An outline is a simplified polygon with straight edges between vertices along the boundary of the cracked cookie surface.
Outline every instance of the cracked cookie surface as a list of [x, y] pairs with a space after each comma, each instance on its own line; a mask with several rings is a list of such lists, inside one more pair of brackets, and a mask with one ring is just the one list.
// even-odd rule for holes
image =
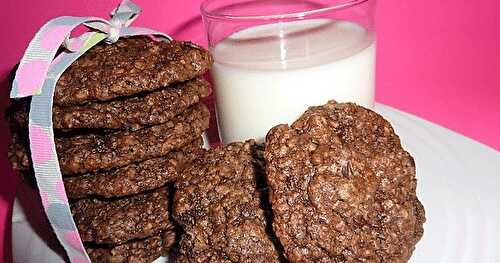
[[164, 233], [144, 239], [130, 241], [126, 243], [112, 247], [97, 247], [86, 244], [86, 251], [92, 261], [96, 262], [115, 263], [119, 262], [128, 263], [145, 263], [152, 262], [159, 257], [167, 254], [175, 241], [175, 232], [171, 231], [165, 231]]
[[265, 153], [267, 178], [270, 189], [270, 199], [275, 217], [273, 227], [284, 248], [286, 257], [292, 262], [343, 262], [358, 261], [381, 262], [405, 262], [409, 259], [416, 244], [423, 234], [424, 210], [416, 195], [415, 165], [411, 156], [402, 148], [398, 137], [389, 123], [379, 115], [374, 112], [351, 103], [336, 103], [332, 101], [321, 107], [312, 107], [290, 126], [280, 125], [273, 128], [267, 135]]
[[69, 198], [82, 198], [96, 196], [107, 198], [126, 196], [143, 192], [161, 187], [168, 183], [176, 180], [179, 171], [185, 164], [193, 161], [202, 149], [203, 141], [201, 137], [178, 150], [173, 151], [164, 156], [147, 160], [142, 162], [132, 164], [113, 170], [63, 178], [66, 191]]
[[79, 106], [61, 107], [56, 105], [53, 109], [53, 120], [55, 129], [96, 129], [100, 128], [107, 129], [123, 129], [136, 130], [142, 127], [156, 125], [164, 123], [185, 111], [189, 107], [197, 103], [202, 99], [210, 95], [211, 91], [210, 84], [205, 80], [201, 78], [192, 80], [169, 87], [141, 96], [101, 103], [91, 103]]
[[61, 76], [56, 84], [54, 96], [54, 104], [62, 106], [79, 105], [94, 101], [108, 101], [117, 98], [154, 90], [166, 87], [173, 83], [185, 81], [201, 75], [211, 67], [213, 60], [208, 51], [190, 42], [170, 41], [172, 42], [155, 41], [148, 37], [129, 37], [127, 38], [120, 38], [117, 42], [112, 44], [100, 43], [92, 48], [73, 63]]
[[185, 232], [180, 242], [180, 254], [176, 261], [181, 262], [278, 262], [278, 254], [271, 240], [266, 233], [266, 221], [263, 210], [260, 205], [260, 193], [257, 189], [256, 175], [258, 168], [253, 153], [254, 141], [249, 141], [245, 143], [234, 143], [218, 148], [207, 151], [184, 169], [176, 183], [177, 190], [174, 197], [173, 210], [174, 219], [179, 222]]
[[67, 175], [72, 174], [77, 174], [120, 167], [133, 163], [157, 157], [163, 156], [174, 150], [178, 149], [197, 138], [209, 127], [209, 109], [204, 105], [200, 103], [190, 108], [186, 112], [163, 124], [142, 129], [135, 131], [122, 131], [104, 135], [88, 134], [90, 135], [82, 135], [66, 138], [55, 138], [57, 152], [62, 173]]
[[136, 195], [131, 197], [114, 200], [84, 199], [76, 202], [71, 205], [71, 210], [81, 238], [83, 242], [90, 242], [98, 244], [121, 244], [134, 239], [140, 239], [152, 236], [166, 230], [173, 230], [174, 226], [170, 221], [168, 208], [169, 204], [167, 187], [164, 187], [152, 192]]

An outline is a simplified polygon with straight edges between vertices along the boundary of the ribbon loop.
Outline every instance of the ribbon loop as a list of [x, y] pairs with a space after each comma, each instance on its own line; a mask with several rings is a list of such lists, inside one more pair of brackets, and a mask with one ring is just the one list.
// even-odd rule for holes
[[138, 16], [141, 12], [142, 11], [139, 6], [138, 6], [132, 2], [127, 0], [124, 0], [118, 7], [111, 12], [111, 16], [113, 18], [110, 20], [117, 20], [121, 22], [119, 23], [125, 27], [131, 26], [130, 25]]
[[[137, 17], [141, 10], [138, 6], [128, 0], [124, 0], [111, 14], [112, 18], [109, 21], [98, 17], [80, 17], [64, 16], [53, 19], [46, 23], [37, 33], [31, 41], [18, 67], [10, 95], [11, 98], [19, 98], [41, 94], [41, 89], [46, 78], [50, 66], [61, 45], [65, 47], [68, 52], [77, 52], [82, 48], [81, 41], [77, 38], [71, 39], [70, 35], [73, 30], [80, 25], [85, 25], [90, 28], [101, 32], [107, 34], [106, 43], [113, 43], [117, 41], [122, 33], [123, 28], [127, 28]], [[162, 33], [156, 32], [156, 34], [163, 35]]]
[[79, 17], [63, 16], [51, 20], [44, 25], [35, 35], [31, 41], [24, 55], [19, 64], [13, 84], [12, 82], [11, 98], [17, 98], [30, 96], [40, 94], [43, 83], [46, 78], [49, 68], [61, 44], [65, 43], [71, 47], [69, 36], [72, 30], [83, 23], [88, 20], [108, 22], [100, 18], [90, 17]]

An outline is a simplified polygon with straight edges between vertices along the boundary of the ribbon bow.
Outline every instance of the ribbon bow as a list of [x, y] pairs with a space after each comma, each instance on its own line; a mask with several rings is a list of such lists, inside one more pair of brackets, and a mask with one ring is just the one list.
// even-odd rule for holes
[[[64, 71], [77, 59], [92, 47], [102, 41], [109, 43], [117, 42], [118, 37], [140, 35], [155, 35], [167, 41], [173, 40], [167, 35], [150, 29], [129, 26], [141, 11], [139, 7], [128, 0], [124, 0], [111, 14], [112, 18], [108, 21], [97, 17], [78, 17], [64, 16], [53, 19], [48, 22], [39, 30], [31, 41], [19, 65], [12, 85], [11, 98], [18, 98], [32, 96], [29, 117], [29, 140], [34, 173], [45, 213], [58, 239], [65, 250], [71, 262], [90, 262], [73, 219], [63, 182], [56, 150], [52, 122], [52, 111], [54, 91], [57, 81]], [[84, 25], [93, 30], [75, 38], [70, 38], [71, 31], [79, 25]], [[62, 44], [66, 49], [55, 58]]]
[[129, 26], [137, 17], [137, 16], [141, 11], [139, 7], [133, 3], [129, 1], [123, 1], [122, 4], [111, 12], [111, 19], [108, 21], [92, 21], [84, 23], [86, 26], [105, 33], [107, 34], [106, 42], [113, 43], [117, 41], [123, 28], [129, 27]]

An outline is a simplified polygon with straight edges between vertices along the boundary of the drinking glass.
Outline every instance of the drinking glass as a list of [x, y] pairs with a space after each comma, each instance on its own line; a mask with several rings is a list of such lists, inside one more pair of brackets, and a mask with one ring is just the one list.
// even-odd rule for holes
[[219, 133], [222, 143], [228, 143], [253, 138], [263, 142], [269, 129], [278, 124], [290, 124], [311, 106], [323, 105], [330, 100], [341, 102], [353, 102], [369, 108], [373, 106], [375, 89], [376, 32], [374, 20], [376, 0], [333, 0], [329, 1], [315, 0], [302, 1], [296, 0], [206, 0], [200, 5], [210, 49], [214, 57], [215, 62], [211, 72], [215, 87], [216, 104]]

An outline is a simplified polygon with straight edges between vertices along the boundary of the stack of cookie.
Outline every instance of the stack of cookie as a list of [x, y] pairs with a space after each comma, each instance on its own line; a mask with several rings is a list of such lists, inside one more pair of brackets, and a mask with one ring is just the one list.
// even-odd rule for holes
[[[56, 86], [54, 98], [53, 121], [56, 137], [56, 148], [67, 194], [70, 199], [74, 218], [91, 259], [97, 262], [150, 262], [168, 251], [174, 240], [173, 225], [169, 220], [167, 183], [176, 179], [178, 169], [195, 157], [203, 145], [202, 134], [209, 126], [209, 110], [199, 101], [211, 93], [210, 84], [201, 77], [210, 67], [213, 61], [207, 51], [191, 43], [185, 42], [158, 42], [146, 37], [124, 38], [113, 44], [99, 44], [78, 59], [61, 77]], [[14, 168], [24, 174], [30, 173], [31, 167], [27, 146], [27, 116], [29, 100], [22, 100], [14, 103], [7, 113], [13, 135], [9, 155]]]

